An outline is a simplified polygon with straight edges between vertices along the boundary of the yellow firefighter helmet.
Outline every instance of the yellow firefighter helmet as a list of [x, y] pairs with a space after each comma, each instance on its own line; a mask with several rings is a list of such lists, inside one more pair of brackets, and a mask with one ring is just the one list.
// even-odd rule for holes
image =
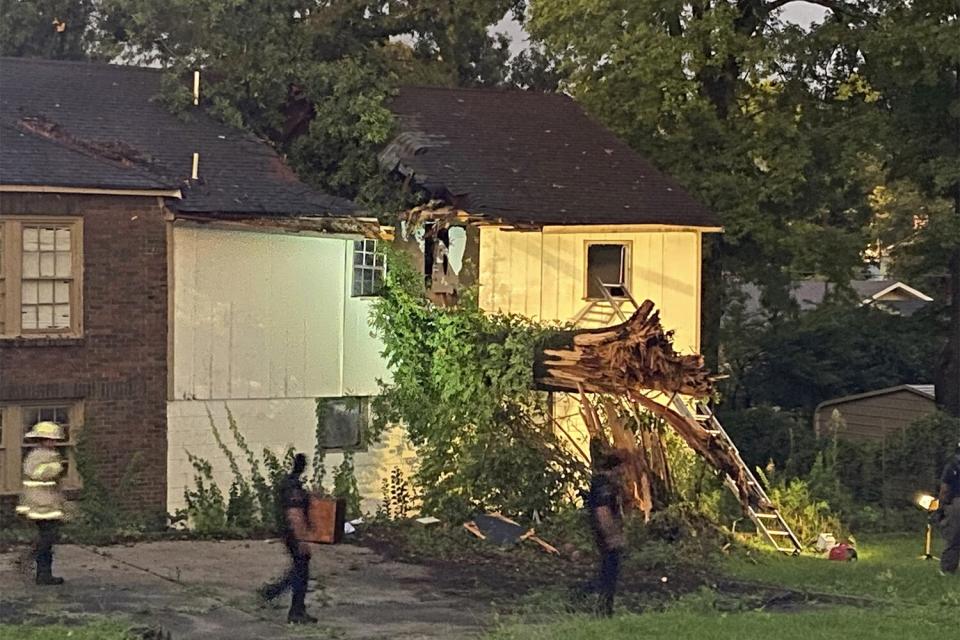
[[52, 421], [43, 421], [37, 423], [33, 426], [32, 430], [24, 435], [25, 439], [65, 440], [65, 433], [63, 427], [57, 423]]

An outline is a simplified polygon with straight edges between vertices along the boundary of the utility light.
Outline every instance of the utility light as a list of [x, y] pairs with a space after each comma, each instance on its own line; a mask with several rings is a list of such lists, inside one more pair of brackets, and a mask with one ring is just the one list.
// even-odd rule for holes
[[[939, 507], [939, 500], [934, 496], [920, 492], [914, 495], [914, 503], [921, 509], [929, 513], [936, 511]], [[932, 525], [928, 522], [926, 527], [924, 553], [922, 558], [927, 560], [936, 559], [932, 554]]]
[[935, 497], [929, 494], [917, 493], [914, 498], [915, 504], [920, 508], [926, 511], [932, 512], [937, 510], [939, 507], [939, 500]]

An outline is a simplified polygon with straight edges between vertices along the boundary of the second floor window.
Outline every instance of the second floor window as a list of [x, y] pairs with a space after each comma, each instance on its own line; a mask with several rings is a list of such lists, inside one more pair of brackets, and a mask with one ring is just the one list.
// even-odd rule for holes
[[82, 227], [79, 219], [47, 218], [41, 217], [9, 218], [0, 218], [0, 336], [68, 336], [81, 334], [81, 273]]
[[385, 256], [377, 250], [377, 241], [372, 239], [354, 240], [353, 247], [353, 274], [352, 293], [353, 297], [373, 296], [378, 295], [382, 289], [386, 268]]

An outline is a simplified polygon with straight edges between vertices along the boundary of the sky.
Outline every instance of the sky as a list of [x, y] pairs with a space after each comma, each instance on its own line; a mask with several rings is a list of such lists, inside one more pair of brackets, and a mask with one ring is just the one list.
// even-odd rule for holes
[[[826, 11], [823, 7], [806, 2], [799, 1], [789, 3], [780, 11], [786, 20], [804, 26], [808, 26], [813, 22], [818, 21], [825, 15]], [[494, 33], [506, 32], [511, 40], [510, 50], [512, 55], [516, 55], [528, 47], [528, 38], [521, 25], [512, 18], [509, 12], [502, 20], [489, 30]]]

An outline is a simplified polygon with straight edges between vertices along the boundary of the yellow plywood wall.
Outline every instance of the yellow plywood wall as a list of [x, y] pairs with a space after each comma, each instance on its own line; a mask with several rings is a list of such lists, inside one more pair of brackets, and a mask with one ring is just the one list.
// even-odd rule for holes
[[[586, 298], [586, 255], [588, 242], [626, 243], [629, 248], [629, 288], [638, 303], [647, 298], [652, 299], [660, 310], [664, 326], [675, 331], [675, 343], [678, 350], [692, 352], [699, 351], [700, 331], [700, 233], [696, 230], [579, 230], [574, 227], [547, 228], [542, 231], [509, 231], [493, 227], [482, 227], [480, 233], [480, 304], [486, 310], [521, 314], [543, 321], [571, 321], [590, 303]], [[621, 321], [614, 311], [605, 305], [598, 305], [597, 310], [584, 318], [584, 325], [612, 324]], [[623, 306], [624, 314], [629, 315], [633, 307]]]

